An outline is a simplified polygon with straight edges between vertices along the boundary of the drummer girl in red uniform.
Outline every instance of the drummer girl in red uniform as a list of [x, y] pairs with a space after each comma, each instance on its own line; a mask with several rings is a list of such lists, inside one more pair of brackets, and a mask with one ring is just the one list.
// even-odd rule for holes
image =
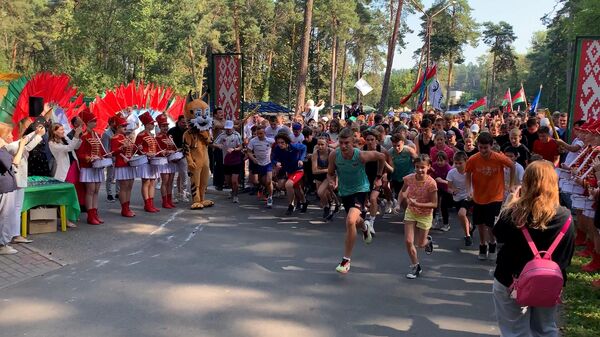
[[[176, 163], [169, 162], [166, 164], [158, 167], [161, 177], [161, 185], [162, 207], [167, 209], [176, 207], [172, 201], [172, 195], [174, 179], [174, 175], [178, 168]], [[158, 156], [167, 157], [178, 150], [173, 141], [168, 133], [169, 127], [167, 116], [162, 114], [157, 116], [156, 120], [159, 126], [160, 131], [156, 137], [158, 145], [162, 152]]]
[[104, 168], [93, 168], [93, 162], [102, 159], [106, 156], [106, 152], [103, 147], [99, 135], [94, 131], [97, 121], [96, 116], [87, 108], [80, 113], [80, 117], [86, 125], [86, 131], [82, 134], [80, 138], [82, 142], [81, 146], [76, 151], [80, 167], [80, 182], [84, 184], [86, 192], [85, 199], [85, 205], [87, 209], [87, 223], [93, 225], [98, 225], [104, 222], [98, 215], [98, 195], [101, 183], [105, 181]]
[[[160, 210], [154, 207], [155, 182], [159, 175], [157, 167], [148, 163], [138, 166], [138, 175], [142, 180], [142, 195], [145, 203], [144, 206], [144, 211], [153, 213], [158, 212]], [[150, 159], [156, 156], [158, 152], [158, 144], [152, 133], [155, 124], [154, 120], [149, 112], [146, 112], [139, 117], [145, 129], [137, 135], [135, 143], [138, 147], [139, 151]]]
[[114, 119], [116, 130], [116, 134], [112, 137], [110, 142], [115, 160], [115, 179], [119, 185], [119, 200], [121, 203], [121, 215], [124, 217], [132, 217], [136, 214], [130, 210], [131, 193], [134, 181], [137, 176], [137, 171], [135, 167], [129, 166], [128, 162], [137, 150], [137, 147], [125, 134], [128, 123], [125, 119], [117, 115]]

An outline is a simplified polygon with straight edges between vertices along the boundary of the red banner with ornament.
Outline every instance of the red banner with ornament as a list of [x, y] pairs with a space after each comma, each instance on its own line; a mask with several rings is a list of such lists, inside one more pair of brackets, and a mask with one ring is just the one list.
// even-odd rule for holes
[[213, 96], [214, 102], [213, 107], [221, 107], [225, 114], [225, 119], [235, 120], [239, 120], [241, 112], [243, 91], [242, 69], [243, 65], [242, 58], [242, 54], [214, 54], [212, 59], [213, 71]]
[[600, 118], [600, 35], [593, 37], [577, 37], [576, 42], [576, 51], [574, 60], [573, 75], [571, 91], [569, 126], [569, 132], [574, 122], [580, 120], [596, 119]]

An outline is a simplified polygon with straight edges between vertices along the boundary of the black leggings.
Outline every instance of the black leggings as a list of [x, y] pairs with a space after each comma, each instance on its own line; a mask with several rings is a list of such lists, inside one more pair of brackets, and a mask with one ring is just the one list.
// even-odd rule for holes
[[[438, 190], [438, 201], [440, 205], [439, 209], [441, 210], [443, 224], [449, 224], [449, 210], [453, 205], [453, 198], [452, 194], [446, 191], [440, 190]], [[437, 213], [437, 209], [436, 208], [434, 211], [434, 217]]]

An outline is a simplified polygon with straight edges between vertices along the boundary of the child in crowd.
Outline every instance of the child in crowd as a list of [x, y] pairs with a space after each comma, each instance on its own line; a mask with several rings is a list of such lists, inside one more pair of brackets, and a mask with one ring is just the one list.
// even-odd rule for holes
[[[504, 152], [505, 156], [509, 158], [515, 165], [515, 182], [516, 186], [520, 186], [523, 178], [525, 169], [519, 162], [518, 164], [518, 159], [519, 155], [517, 151], [514, 147], [506, 147], [503, 152]], [[504, 194], [505, 201], [508, 196], [510, 192], [510, 169], [505, 167], [504, 170], [504, 174], [505, 188]]]
[[454, 150], [446, 144], [446, 135], [443, 130], [437, 132], [434, 137], [434, 146], [430, 150], [429, 155], [434, 161], [439, 152], [445, 152], [446, 156], [450, 161], [450, 166], [452, 163], [452, 159], [454, 154]]
[[[440, 226], [439, 216], [436, 216], [436, 220], [432, 229], [439, 230], [446, 232], [450, 230], [449, 219], [449, 209], [452, 205], [452, 194], [449, 193], [446, 178], [449, 172], [452, 168], [448, 162], [448, 158], [445, 152], [441, 151], [436, 154], [435, 162], [432, 165], [431, 175], [435, 180], [437, 184], [439, 203], [439, 210], [441, 211], [442, 219], [442, 223]], [[437, 213], [435, 209], [433, 214]]]
[[431, 167], [431, 162], [428, 155], [422, 154], [415, 158], [413, 162], [415, 169], [415, 173], [405, 176], [401, 194], [400, 205], [404, 200], [408, 206], [405, 212], [404, 221], [404, 228], [405, 242], [411, 263], [409, 267], [409, 271], [406, 276], [409, 279], [415, 279], [421, 274], [422, 268], [419, 262], [416, 247], [425, 249], [426, 254], [431, 254], [433, 251], [433, 242], [431, 237], [428, 233], [431, 227], [433, 218], [433, 210], [437, 207], [438, 201], [436, 181], [428, 174]]
[[397, 197], [403, 186], [404, 178], [408, 175], [414, 172], [414, 168], [413, 159], [417, 157], [417, 152], [412, 148], [404, 145], [405, 143], [405, 138], [399, 135], [392, 135], [392, 147], [388, 152], [391, 162], [392, 169], [389, 178], [390, 184], [395, 197]]
[[273, 195], [272, 176], [272, 172], [271, 153], [274, 142], [274, 139], [266, 137], [265, 131], [264, 127], [260, 126], [256, 130], [256, 136], [250, 140], [247, 146], [248, 150], [247, 154], [253, 164], [260, 183], [264, 187], [267, 200], [266, 207], [271, 208], [273, 204], [272, 193]]
[[446, 178], [448, 191], [452, 196], [454, 204], [458, 210], [458, 218], [462, 226], [465, 236], [464, 238], [465, 246], [472, 246], [471, 229], [471, 225], [468, 216], [468, 212], [472, 206], [472, 205], [466, 190], [466, 175], [465, 168], [468, 157], [466, 153], [461, 151], [454, 154], [454, 168], [449, 171]]
[[303, 168], [304, 159], [306, 155], [306, 147], [303, 143], [297, 144], [292, 144], [289, 136], [285, 133], [278, 133], [275, 138], [276, 145], [272, 154], [272, 162], [277, 170], [285, 173], [284, 178], [279, 181], [279, 188], [286, 190], [288, 201], [288, 208], [285, 215], [291, 215], [294, 210], [294, 205], [304, 214], [307, 210], [308, 205], [304, 193], [302, 183], [304, 173]]
[[509, 131], [509, 141], [511, 142], [503, 147], [503, 151], [507, 149], [512, 149], [516, 151], [518, 155], [517, 157], [517, 161], [522, 167], [526, 167], [529, 161], [531, 154], [529, 150], [526, 146], [521, 143], [522, 135], [522, 131], [516, 128]]
[[233, 130], [234, 124], [232, 120], [227, 120], [224, 126], [225, 132], [220, 135], [214, 142], [214, 146], [222, 150], [224, 154], [223, 162], [224, 168], [225, 181], [229, 183], [232, 189], [231, 194], [233, 203], [238, 203], [239, 176], [242, 171], [243, 158], [243, 154], [241, 151], [243, 147], [243, 143], [240, 134]]

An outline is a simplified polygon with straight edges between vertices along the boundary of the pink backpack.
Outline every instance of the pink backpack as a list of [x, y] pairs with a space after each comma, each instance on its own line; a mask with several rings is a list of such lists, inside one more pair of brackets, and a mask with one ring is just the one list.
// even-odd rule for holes
[[[518, 304], [522, 306], [541, 307], [552, 307], [560, 303], [560, 298], [564, 282], [562, 272], [558, 264], [551, 259], [552, 254], [569, 228], [571, 221], [571, 217], [569, 217], [547, 251], [539, 252], [532, 239], [525, 225], [521, 227], [522, 232], [526, 239], [534, 256], [534, 258], [526, 264], [517, 279], [514, 280], [510, 289], [511, 297], [515, 299]], [[544, 253], [543, 258], [540, 253]]]

